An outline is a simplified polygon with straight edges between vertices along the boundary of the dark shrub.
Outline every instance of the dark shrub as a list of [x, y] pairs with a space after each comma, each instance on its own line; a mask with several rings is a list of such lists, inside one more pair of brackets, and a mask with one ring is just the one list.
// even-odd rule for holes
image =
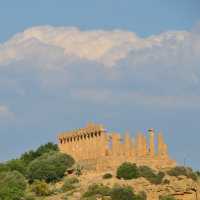
[[163, 172], [161, 172], [157, 173], [150, 168], [151, 167], [145, 166], [141, 166], [140, 165], [139, 170], [140, 177], [144, 177], [145, 178], [150, 182], [153, 184], [161, 184], [163, 179], [165, 175]]
[[176, 166], [178, 167], [175, 167], [171, 169], [167, 172], [169, 174], [167, 175], [173, 176], [177, 176], [175, 177], [181, 176], [185, 176], [194, 180], [195, 181], [197, 180], [198, 176], [195, 172], [192, 172], [194, 171], [190, 168], [180, 166]]
[[54, 144], [50, 142], [44, 145], [41, 145], [36, 151], [37, 154], [40, 155], [44, 155], [42, 154], [47, 153], [51, 151], [58, 151], [58, 147], [57, 144]]
[[159, 200], [176, 200], [173, 196], [167, 195], [165, 196], [161, 196], [160, 195]]
[[157, 184], [161, 184], [165, 175], [165, 173], [163, 172], [158, 172], [160, 173], [156, 174], [156, 178], [153, 180], [154, 181], [150, 183]]
[[44, 180], [48, 182], [54, 181], [58, 180], [63, 177], [65, 172], [67, 168], [71, 167], [74, 163], [74, 161], [72, 157], [68, 155], [63, 154], [58, 152], [50, 152], [52, 153], [47, 153], [36, 159], [29, 164], [27, 172], [29, 180], [32, 181], [36, 179], [40, 180]]
[[1, 172], [0, 175], [0, 199], [5, 200], [20, 200], [24, 195], [26, 187], [26, 181], [23, 175], [16, 171], [11, 171], [13, 172], [7, 171], [9, 172]]
[[8, 165], [4, 163], [0, 163], [0, 173], [3, 172], [9, 171], [10, 170], [8, 166], [6, 166]]
[[114, 200], [135, 200], [134, 195], [134, 193], [131, 187], [122, 187], [116, 186], [118, 187], [114, 187], [111, 191], [111, 199]]
[[137, 167], [136, 164], [128, 163], [130, 162], [126, 162], [124, 163], [118, 167], [117, 172], [117, 176], [118, 178], [122, 178], [126, 180], [131, 179], [138, 178], [139, 176], [139, 172]]
[[22, 155], [20, 158], [20, 160], [22, 160], [27, 164], [28, 164], [35, 159], [46, 153], [53, 151], [58, 151], [58, 147], [57, 144], [54, 144], [50, 142], [44, 145], [41, 145], [38, 149], [34, 151], [32, 150], [28, 152], [26, 152], [23, 154]]
[[103, 175], [103, 179], [108, 179], [112, 178], [112, 174], [108, 173], [107, 173]]
[[83, 194], [83, 197], [91, 197], [96, 195], [109, 196], [111, 191], [111, 189], [107, 186], [105, 186], [101, 184], [94, 184], [89, 186], [87, 191]]
[[17, 171], [24, 175], [25, 177], [26, 175], [26, 166], [23, 160], [19, 159], [14, 159], [9, 161], [6, 163], [6, 164], [10, 171]]

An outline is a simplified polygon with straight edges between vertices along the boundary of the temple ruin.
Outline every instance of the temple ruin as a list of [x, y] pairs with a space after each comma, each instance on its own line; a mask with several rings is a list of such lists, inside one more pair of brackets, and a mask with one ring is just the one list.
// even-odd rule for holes
[[129, 133], [125, 133], [124, 138], [118, 133], [113, 132], [109, 132], [101, 125], [92, 123], [88, 123], [85, 128], [82, 128], [67, 132], [64, 132], [58, 135], [59, 144], [59, 148], [61, 152], [68, 154], [73, 156], [75, 160], [86, 167], [96, 170], [100, 170], [113, 169], [122, 163], [126, 161], [135, 163], [138, 165], [146, 165], [157, 169], [164, 168], [172, 167], [176, 165], [175, 161], [170, 159], [168, 152], [168, 148], [167, 144], [165, 144], [162, 133], [157, 133], [157, 141], [155, 140], [155, 136], [154, 129], [148, 129], [148, 141], [146, 135], [138, 132], [134, 140], [130, 137]]

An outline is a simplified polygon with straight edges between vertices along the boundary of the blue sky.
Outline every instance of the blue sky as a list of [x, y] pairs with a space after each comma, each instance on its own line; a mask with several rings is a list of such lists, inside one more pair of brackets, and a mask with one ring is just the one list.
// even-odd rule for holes
[[158, 131], [163, 131], [171, 154], [181, 164], [186, 157], [186, 163], [196, 168], [200, 168], [199, 146], [200, 86], [200, 2], [196, 0], [173, 0], [165, 1], [157, 0], [141, 1], [127, 0], [120, 1], [102, 0], [67, 1], [65, 0], [5, 1], [0, 1], [0, 137], [0, 160], [5, 160], [15, 157], [21, 153], [49, 141], [56, 141], [56, 134], [61, 131], [83, 126], [88, 120], [104, 124], [110, 130], [122, 132], [129, 130], [134, 135], [138, 130], [145, 131], [150, 127], [154, 127]]

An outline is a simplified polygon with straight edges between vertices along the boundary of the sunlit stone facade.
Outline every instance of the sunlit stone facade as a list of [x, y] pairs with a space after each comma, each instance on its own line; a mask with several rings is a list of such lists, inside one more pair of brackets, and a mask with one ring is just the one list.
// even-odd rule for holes
[[[64, 132], [58, 135], [59, 145], [60, 151], [64, 153], [72, 155], [76, 161], [92, 169], [97, 170], [102, 170], [113, 169], [121, 163], [126, 161], [135, 163], [139, 165], [147, 165], [151, 167], [159, 169], [164, 168], [172, 167], [176, 165], [175, 161], [170, 159], [168, 152], [168, 148], [164, 141], [162, 133], [155, 134], [153, 129], [149, 129], [147, 137], [142, 133], [137, 133], [136, 137], [134, 140], [130, 137], [129, 133], [125, 133], [123, 138], [119, 133], [111, 132], [107, 132], [105, 128], [101, 125], [92, 123], [88, 123], [85, 128], [82, 128], [67, 132]], [[155, 142], [155, 137], [157, 138], [157, 142]]]

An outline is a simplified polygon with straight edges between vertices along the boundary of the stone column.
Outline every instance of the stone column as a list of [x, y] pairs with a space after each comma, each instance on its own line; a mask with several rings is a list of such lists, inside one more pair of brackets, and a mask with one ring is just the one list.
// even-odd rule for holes
[[117, 133], [112, 133], [112, 155], [115, 156], [119, 156], [120, 154], [120, 135]]
[[144, 155], [144, 158], [147, 154], [147, 143], [146, 138], [143, 133], [141, 136], [141, 138], [142, 142], [141, 140], [142, 146], [141, 150], [142, 152], [141, 153], [143, 157]]
[[143, 148], [142, 145], [142, 133], [137, 133], [136, 140], [136, 145], [135, 143], [136, 150], [136, 154], [137, 158], [139, 158], [143, 156], [142, 149]]
[[163, 136], [163, 134], [162, 133], [158, 133], [158, 156], [164, 158], [168, 157], [168, 148], [164, 141]]
[[125, 133], [124, 144], [124, 148], [125, 152], [124, 152], [127, 157], [131, 157], [132, 155], [132, 143], [129, 133], [127, 133], [129, 132]]
[[154, 129], [150, 129], [148, 130], [150, 139], [149, 142], [149, 154], [152, 158], [155, 154], [155, 150], [154, 135]]

